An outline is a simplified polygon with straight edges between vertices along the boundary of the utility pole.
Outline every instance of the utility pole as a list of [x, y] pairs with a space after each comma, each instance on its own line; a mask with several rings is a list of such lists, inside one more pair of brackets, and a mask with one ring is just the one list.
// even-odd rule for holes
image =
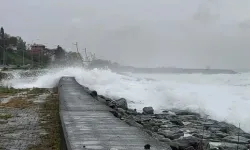
[[33, 67], [33, 61], [34, 63], [33, 58], [33, 53], [31, 51], [32, 63], [32, 69]]
[[1, 27], [1, 29], [0, 34], [3, 41], [3, 47], [2, 45], [3, 51], [3, 65], [5, 65], [5, 35], [3, 27]]
[[239, 140], [240, 132], [240, 122], [239, 125], [238, 136], [237, 149], [238, 150], [239, 149], [239, 145], [238, 147], [239, 143], [240, 138]]
[[84, 66], [83, 60], [79, 51], [78, 44], [78, 42], [74, 43], [74, 44], [76, 47], [76, 49], [82, 64]]
[[85, 53], [85, 61], [89, 61], [89, 57], [88, 59], [86, 48], [84, 49]]
[[24, 65], [24, 48], [23, 50], [23, 57], [22, 55], [23, 67]]
[[78, 46], [78, 42], [74, 43], [74, 44], [76, 47], [77, 52], [81, 60], [81, 55], [80, 55]]

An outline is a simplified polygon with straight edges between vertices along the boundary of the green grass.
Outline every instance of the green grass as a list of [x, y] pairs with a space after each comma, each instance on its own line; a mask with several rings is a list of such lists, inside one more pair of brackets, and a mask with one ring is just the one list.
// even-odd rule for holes
[[45, 135], [40, 135], [41, 141], [42, 142], [36, 145], [33, 145], [29, 147], [29, 150], [42, 150], [46, 149], [55, 150], [59, 150], [60, 148], [60, 144], [61, 140], [60, 135], [60, 126], [59, 109], [59, 105], [58, 96], [54, 94], [51, 94], [51, 95], [47, 97], [46, 101], [42, 104], [40, 112], [40, 120], [38, 121], [42, 122], [43, 120], [43, 123], [40, 123], [40, 126], [45, 130], [47, 134]]
[[13, 117], [12, 116], [11, 114], [0, 114], [0, 119], [2, 119], [6, 120]]
[[0, 87], [0, 93], [3, 94], [15, 94], [20, 92], [21, 91], [23, 90], [19, 89], [9, 88], [4, 87]]

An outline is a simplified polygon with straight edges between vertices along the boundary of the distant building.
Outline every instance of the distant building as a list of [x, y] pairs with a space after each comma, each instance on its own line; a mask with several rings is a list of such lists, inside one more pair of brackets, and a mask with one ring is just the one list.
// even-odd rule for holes
[[33, 54], [40, 54], [44, 52], [46, 48], [46, 46], [41, 44], [34, 44], [30, 46], [30, 53]]

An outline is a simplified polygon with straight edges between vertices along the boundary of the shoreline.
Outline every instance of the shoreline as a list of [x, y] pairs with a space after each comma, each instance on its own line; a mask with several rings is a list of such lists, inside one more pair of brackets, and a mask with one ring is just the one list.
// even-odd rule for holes
[[182, 149], [190, 147], [196, 148], [202, 145], [204, 149], [235, 149], [238, 144], [239, 150], [247, 149], [250, 143], [250, 133], [245, 132], [241, 129], [231, 124], [210, 119], [200, 115], [200, 114], [184, 110], [178, 110], [164, 111], [160, 113], [155, 114], [153, 107], [143, 107], [142, 113], [137, 111], [136, 109], [132, 109], [128, 108], [127, 101], [126, 99], [122, 98], [116, 100], [100, 95], [95, 91], [90, 90], [89, 88], [83, 86], [86, 92], [88, 93], [97, 100], [103, 103], [112, 108], [111, 113], [116, 117], [124, 121], [131, 126], [137, 127], [149, 134], [149, 135], [166, 144], [170, 145], [172, 149]]

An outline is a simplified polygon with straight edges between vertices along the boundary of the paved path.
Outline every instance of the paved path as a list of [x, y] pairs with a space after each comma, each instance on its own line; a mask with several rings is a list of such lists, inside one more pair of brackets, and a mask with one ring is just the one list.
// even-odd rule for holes
[[110, 108], [98, 101], [92, 98], [89, 94], [85, 92], [83, 87], [76, 82], [74, 78], [70, 77], [62, 77], [58, 84], [59, 89], [60, 109], [60, 115], [62, 123], [64, 135], [66, 140], [68, 150], [82, 150], [86, 149], [89, 150], [93, 149], [106, 150], [143, 150], [145, 144], [151, 144], [151, 150], [169, 150], [169, 148], [164, 148], [154, 139], [150, 137], [138, 128], [132, 127], [127, 124], [119, 119], [115, 117], [109, 112]]

